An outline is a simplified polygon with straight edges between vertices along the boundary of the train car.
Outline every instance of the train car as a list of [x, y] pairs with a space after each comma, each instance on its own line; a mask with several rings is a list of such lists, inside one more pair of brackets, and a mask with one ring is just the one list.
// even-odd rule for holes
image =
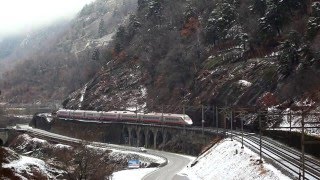
[[65, 118], [69, 118], [70, 116], [70, 110], [63, 109], [59, 109], [61, 110], [58, 110], [56, 114], [57, 114], [58, 117]]
[[102, 112], [101, 115], [100, 120], [103, 121], [110, 121], [119, 120], [119, 113], [115, 111], [116, 112]]
[[85, 117], [85, 111], [81, 110], [71, 110], [70, 113], [70, 117], [68, 118], [77, 119], [84, 119]]
[[139, 113], [140, 121], [148, 123], [161, 123], [162, 118], [162, 114], [158, 113], [149, 113], [145, 114]]
[[119, 117], [120, 121], [138, 121], [139, 119], [139, 115], [135, 113], [128, 111], [117, 111], [118, 114], [119, 112]]
[[165, 114], [164, 117], [164, 121], [166, 124], [183, 125], [192, 125], [192, 121], [190, 117], [188, 115], [178, 114]]
[[94, 111], [85, 111], [84, 114], [84, 118], [90, 120], [100, 120], [101, 114], [100, 112]]
[[188, 115], [184, 114], [174, 114], [152, 113], [136, 113], [128, 111], [107, 111], [109, 112], [99, 111], [101, 112], [95, 111], [73, 110], [71, 110], [61, 109], [57, 111], [57, 116], [61, 118], [80, 119], [92, 120], [109, 121], [137, 122], [150, 123], [158, 124], [179, 125], [192, 125], [193, 123], [191, 119]]

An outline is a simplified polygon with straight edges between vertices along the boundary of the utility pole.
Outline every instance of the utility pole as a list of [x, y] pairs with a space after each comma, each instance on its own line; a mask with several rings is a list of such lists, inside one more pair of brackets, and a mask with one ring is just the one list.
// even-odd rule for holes
[[290, 131], [291, 133], [292, 125], [291, 121], [292, 123], [292, 117], [291, 110], [290, 108], [289, 117], [289, 122], [290, 126], [289, 124], [290, 128]]
[[218, 107], [216, 107], [216, 122], [217, 132], [217, 134], [219, 129], [218, 120], [219, 116]]
[[213, 125], [212, 125], [214, 128], [215, 116], [215, 106], [213, 104], [212, 109], [212, 113], [213, 117], [212, 115], [212, 121]]
[[261, 118], [261, 113], [258, 113], [259, 119], [259, 149], [260, 163], [262, 163], [262, 133]]
[[135, 111], [136, 117], [136, 123], [138, 123], [138, 108], [136, 104], [136, 108], [135, 106], [136, 110]]
[[161, 125], [163, 125], [164, 119], [164, 106], [162, 104], [162, 112], [161, 121]]
[[205, 120], [204, 119], [204, 107], [202, 104], [202, 122], [201, 120], [202, 124], [202, 135], [204, 135], [204, 124]]
[[305, 146], [304, 148], [305, 141], [304, 143], [305, 139], [304, 134], [305, 129], [304, 128], [305, 124], [304, 119], [304, 115], [302, 111], [302, 118], [301, 123], [302, 127], [301, 138], [301, 161], [302, 175], [302, 179], [306, 178], [305, 177]]
[[243, 117], [239, 117], [241, 118], [241, 132], [242, 140], [242, 144], [241, 149], [243, 149], [244, 148], [243, 143], [244, 134], [243, 129]]
[[[185, 122], [185, 112], [186, 114], [185, 110], [185, 106], [183, 104], [183, 119]], [[185, 135], [186, 133], [186, 125], [184, 123], [183, 127], [183, 131]]]
[[233, 141], [233, 133], [232, 135], [233, 129], [233, 109], [231, 109], [230, 114], [230, 119], [231, 127], [230, 125], [231, 130], [230, 133], [231, 141]]

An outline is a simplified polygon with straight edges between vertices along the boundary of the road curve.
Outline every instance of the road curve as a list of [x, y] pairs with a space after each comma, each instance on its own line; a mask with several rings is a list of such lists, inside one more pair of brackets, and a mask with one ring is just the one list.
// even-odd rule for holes
[[177, 176], [176, 174], [178, 173], [192, 161], [195, 158], [190, 156], [190, 157], [172, 153], [161, 151], [152, 150], [148, 150], [148, 152], [149, 154], [161, 156], [167, 158], [168, 162], [168, 164], [166, 166], [162, 167], [155, 171], [150, 173], [143, 178], [143, 180], [181, 180], [181, 177]]
[[[143, 178], [143, 180], [184, 180], [185, 178], [177, 176], [176, 174], [178, 173], [192, 161], [196, 158], [195, 157], [176, 154], [162, 151], [152, 150], [148, 149], [147, 154], [155, 155], [156, 156], [166, 158], [166, 159], [167, 164], [166, 165], [151, 173], [150, 173]], [[81, 140], [74, 138], [68, 137], [42, 130], [32, 128], [27, 125], [19, 125], [17, 130], [21, 130], [26, 131], [35, 135], [45, 136], [62, 140], [67, 141], [79, 143]], [[99, 146], [110, 147], [108, 148], [116, 149], [132, 151], [140, 151], [136, 148], [134, 147], [122, 146], [113, 144], [109, 144], [93, 142], [92, 141], [92, 145]]]

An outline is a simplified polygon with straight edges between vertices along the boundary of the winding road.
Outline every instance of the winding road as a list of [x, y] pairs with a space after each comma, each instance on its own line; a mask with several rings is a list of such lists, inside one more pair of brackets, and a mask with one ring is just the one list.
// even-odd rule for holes
[[[145, 153], [153, 155], [164, 158], [165, 162], [162, 167], [146, 175], [142, 180], [185, 180], [185, 178], [175, 174], [177, 174], [192, 161], [196, 158], [195, 157], [176, 154], [167, 152], [148, 149]], [[82, 141], [79, 139], [73, 138], [53, 133], [39, 129], [33, 128], [27, 125], [17, 125], [16, 131], [27, 132], [39, 137], [45, 137], [62, 141], [74, 142], [75, 143], [79, 143]], [[93, 142], [91, 144], [95, 146], [103, 147], [107, 147], [113, 149], [123, 150], [130, 151], [138, 151], [140, 154], [139, 148], [126, 146], [123, 146], [112, 144]]]
[[192, 161], [193, 161], [194, 157], [187, 156], [183, 156], [178, 154], [171, 153], [160, 151], [152, 150], [147, 151], [151, 154], [155, 155], [159, 155], [164, 157], [167, 158], [168, 162], [167, 165], [151, 173], [150, 173], [143, 178], [143, 180], [183, 180], [183, 177], [176, 175], [178, 173]]

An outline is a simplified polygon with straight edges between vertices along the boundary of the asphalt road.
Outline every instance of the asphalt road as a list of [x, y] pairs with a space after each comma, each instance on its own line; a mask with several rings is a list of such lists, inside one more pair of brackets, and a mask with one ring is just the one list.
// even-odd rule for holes
[[166, 166], [162, 167], [155, 171], [147, 175], [142, 179], [145, 180], [186, 180], [186, 178], [185, 177], [181, 177], [175, 174], [177, 174], [178, 173], [192, 161], [192, 157], [188, 158], [188, 157], [177, 154], [167, 152], [152, 150], [148, 150], [148, 153], [161, 156], [167, 158], [168, 162], [168, 164]]

